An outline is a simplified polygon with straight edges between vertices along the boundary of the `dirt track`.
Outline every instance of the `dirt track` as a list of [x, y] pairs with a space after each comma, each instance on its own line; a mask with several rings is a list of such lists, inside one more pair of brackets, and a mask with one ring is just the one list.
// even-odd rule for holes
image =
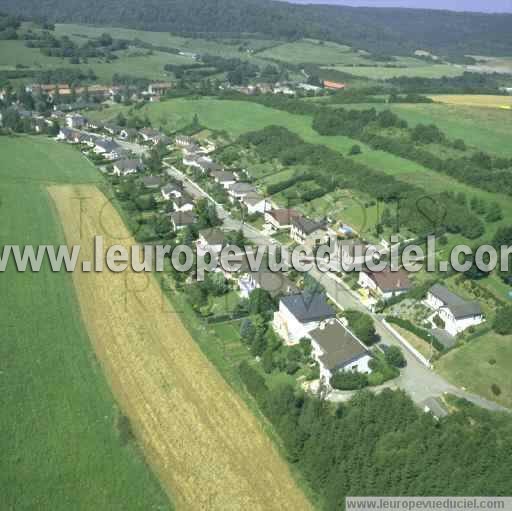
[[[84, 321], [98, 356], [125, 413], [130, 417], [150, 463], [180, 510], [301, 510], [312, 508], [292, 479], [287, 465], [280, 457], [248, 408], [228, 386], [202, 353], [188, 333], [177, 315], [163, 298], [156, 279], [129, 271], [116, 274], [106, 270], [100, 273], [75, 271], [73, 277]], [[95, 186], [57, 186], [49, 189], [64, 227], [67, 244], [81, 244], [81, 259], [92, 260], [92, 239], [94, 235], [104, 235], [106, 246], [119, 243], [127, 247], [134, 243], [117, 212]], [[136, 294], [126, 292], [127, 288], [140, 290]]]

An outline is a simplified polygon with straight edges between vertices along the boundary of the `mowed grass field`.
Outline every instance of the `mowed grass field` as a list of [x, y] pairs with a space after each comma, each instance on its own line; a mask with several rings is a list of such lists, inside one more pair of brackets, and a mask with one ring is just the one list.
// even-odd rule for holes
[[[117, 426], [120, 413], [91, 345], [83, 324], [71, 276], [64, 272], [54, 273], [45, 265], [39, 273], [19, 273], [11, 263], [0, 275], [0, 390], [1, 400], [0, 431], [0, 506], [2, 510], [31, 511], [37, 509], [68, 510], [171, 510], [168, 499], [146, 463], [140, 450], [133, 442], [124, 443]], [[98, 177], [98, 172], [73, 149], [42, 138], [23, 137], [15, 138], [0, 137], [0, 212], [2, 220], [0, 231], [0, 246], [7, 244], [61, 244], [65, 242], [60, 223], [46, 189], [49, 183], [95, 183]]]
[[[510, 369], [512, 362], [512, 336], [503, 337], [492, 332], [473, 340], [459, 348], [443, 356], [435, 365], [437, 371], [447, 379], [453, 383], [486, 398], [497, 402], [512, 409], [512, 373]], [[493, 384], [497, 384], [501, 391], [500, 395], [494, 394], [491, 388]]]
[[[310, 509], [310, 505], [295, 483], [284, 460], [280, 456], [253, 414], [202, 353], [167, 300], [154, 277], [135, 274], [129, 270], [123, 273], [101, 272], [74, 272], [73, 277], [84, 321], [101, 363], [123, 408], [130, 417], [152, 464], [166, 488], [172, 490], [178, 509], [234, 510], [239, 509], [270, 510], [297, 510]], [[120, 242], [127, 247], [135, 244], [115, 209], [95, 186], [56, 186], [49, 189], [63, 223], [67, 244], [86, 243], [81, 256], [91, 261], [93, 235], [104, 235], [106, 247]], [[83, 196], [81, 220], [77, 212], [77, 196]]]

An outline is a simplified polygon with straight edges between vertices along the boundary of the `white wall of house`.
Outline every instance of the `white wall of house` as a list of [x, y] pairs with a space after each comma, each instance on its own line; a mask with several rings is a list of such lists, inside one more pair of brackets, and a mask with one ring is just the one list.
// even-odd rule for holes
[[480, 324], [484, 321], [483, 315], [480, 314], [463, 318], [455, 318], [449, 308], [445, 306], [441, 300], [429, 292], [424, 302], [429, 307], [436, 312], [445, 323], [445, 329], [450, 335], [455, 336], [464, 331], [472, 326], [476, 326]]
[[266, 199], [264, 199], [253, 205], [247, 205], [247, 210], [249, 214], [259, 213], [263, 213], [266, 211], [267, 207], [267, 203]]
[[175, 211], [182, 212], [188, 212], [193, 210], [194, 208], [194, 204], [190, 203], [186, 203], [179, 207], [175, 204], [174, 205]]
[[288, 345], [297, 345], [301, 338], [307, 336], [307, 334], [320, 326], [320, 321], [315, 321], [304, 323], [300, 322], [288, 309], [282, 302], [280, 302], [278, 311], [274, 315], [274, 327], [277, 333], [283, 337]]

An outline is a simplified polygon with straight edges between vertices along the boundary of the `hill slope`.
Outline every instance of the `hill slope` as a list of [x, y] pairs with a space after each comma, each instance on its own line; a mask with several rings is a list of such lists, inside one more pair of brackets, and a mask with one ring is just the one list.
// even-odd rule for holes
[[427, 49], [446, 56], [461, 56], [465, 54], [506, 55], [512, 53], [512, 14], [499, 15], [412, 9], [395, 9], [359, 8], [323, 5], [299, 5], [267, 0], [148, 0], [144, 2], [133, 0], [92, 0], [85, 2], [74, 0], [0, 0], [0, 10], [23, 16], [46, 17], [49, 21], [121, 26], [142, 29], [190, 33], [234, 34], [247, 32], [264, 34], [273, 37], [285, 37], [290, 38], [311, 37], [336, 41], [377, 53], [392, 55], [409, 54], [417, 49]]

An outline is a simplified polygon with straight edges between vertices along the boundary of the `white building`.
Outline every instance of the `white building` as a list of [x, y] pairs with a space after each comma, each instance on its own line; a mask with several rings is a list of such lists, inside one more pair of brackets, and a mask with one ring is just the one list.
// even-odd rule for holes
[[291, 223], [290, 236], [295, 242], [306, 247], [313, 248], [327, 242], [327, 229], [324, 223], [299, 216], [294, 218]]
[[196, 247], [197, 255], [203, 257], [206, 253], [215, 254], [219, 254], [222, 250], [225, 243], [225, 237], [224, 232], [219, 229], [215, 228], [211, 228], [202, 230], [198, 234], [198, 239], [196, 242]]
[[425, 300], [425, 304], [433, 310], [443, 321], [445, 325], [444, 328], [450, 335], [455, 336], [470, 327], [481, 324], [484, 320], [484, 316], [479, 303], [475, 302], [468, 302], [450, 291], [445, 287], [439, 284], [435, 284], [429, 291]]
[[228, 187], [228, 192], [231, 202], [236, 202], [241, 200], [247, 195], [251, 193], [256, 193], [256, 188], [248, 183], [238, 182], [233, 184]]
[[334, 309], [327, 303], [325, 295], [321, 293], [310, 294], [306, 293], [292, 295], [286, 296], [280, 299], [278, 311], [274, 313], [273, 326], [275, 330], [284, 340], [288, 344], [292, 345], [297, 343], [310, 332], [318, 328], [321, 322], [330, 319], [335, 318], [336, 314]]
[[176, 185], [172, 184], [168, 184], [161, 188], [161, 193], [164, 200], [170, 200], [173, 198], [178, 198], [182, 197], [183, 193], [181, 189]]
[[74, 129], [80, 129], [86, 125], [87, 121], [85, 117], [79, 114], [70, 114], [65, 117], [67, 127]]
[[252, 214], [259, 213], [264, 214], [270, 207], [269, 201], [262, 196], [257, 193], [249, 193], [242, 199], [242, 203], [246, 206], [248, 214]]
[[352, 371], [362, 373], [371, 373], [370, 362], [372, 357], [365, 345], [346, 327], [338, 319], [332, 319], [320, 323], [319, 327], [311, 331], [309, 335], [311, 342], [313, 358], [318, 362], [320, 371], [320, 377], [328, 386], [332, 376], [337, 372], [342, 371]]
[[256, 289], [263, 289], [269, 293], [272, 297], [277, 297], [283, 295], [298, 294], [299, 290], [291, 280], [282, 272], [272, 272], [268, 269], [261, 269], [257, 272], [248, 271], [242, 274], [238, 281], [241, 298], [248, 298], [251, 293]]
[[140, 160], [124, 159], [125, 160], [120, 160], [113, 164], [113, 174], [119, 176], [125, 176], [137, 173], [142, 167]]

